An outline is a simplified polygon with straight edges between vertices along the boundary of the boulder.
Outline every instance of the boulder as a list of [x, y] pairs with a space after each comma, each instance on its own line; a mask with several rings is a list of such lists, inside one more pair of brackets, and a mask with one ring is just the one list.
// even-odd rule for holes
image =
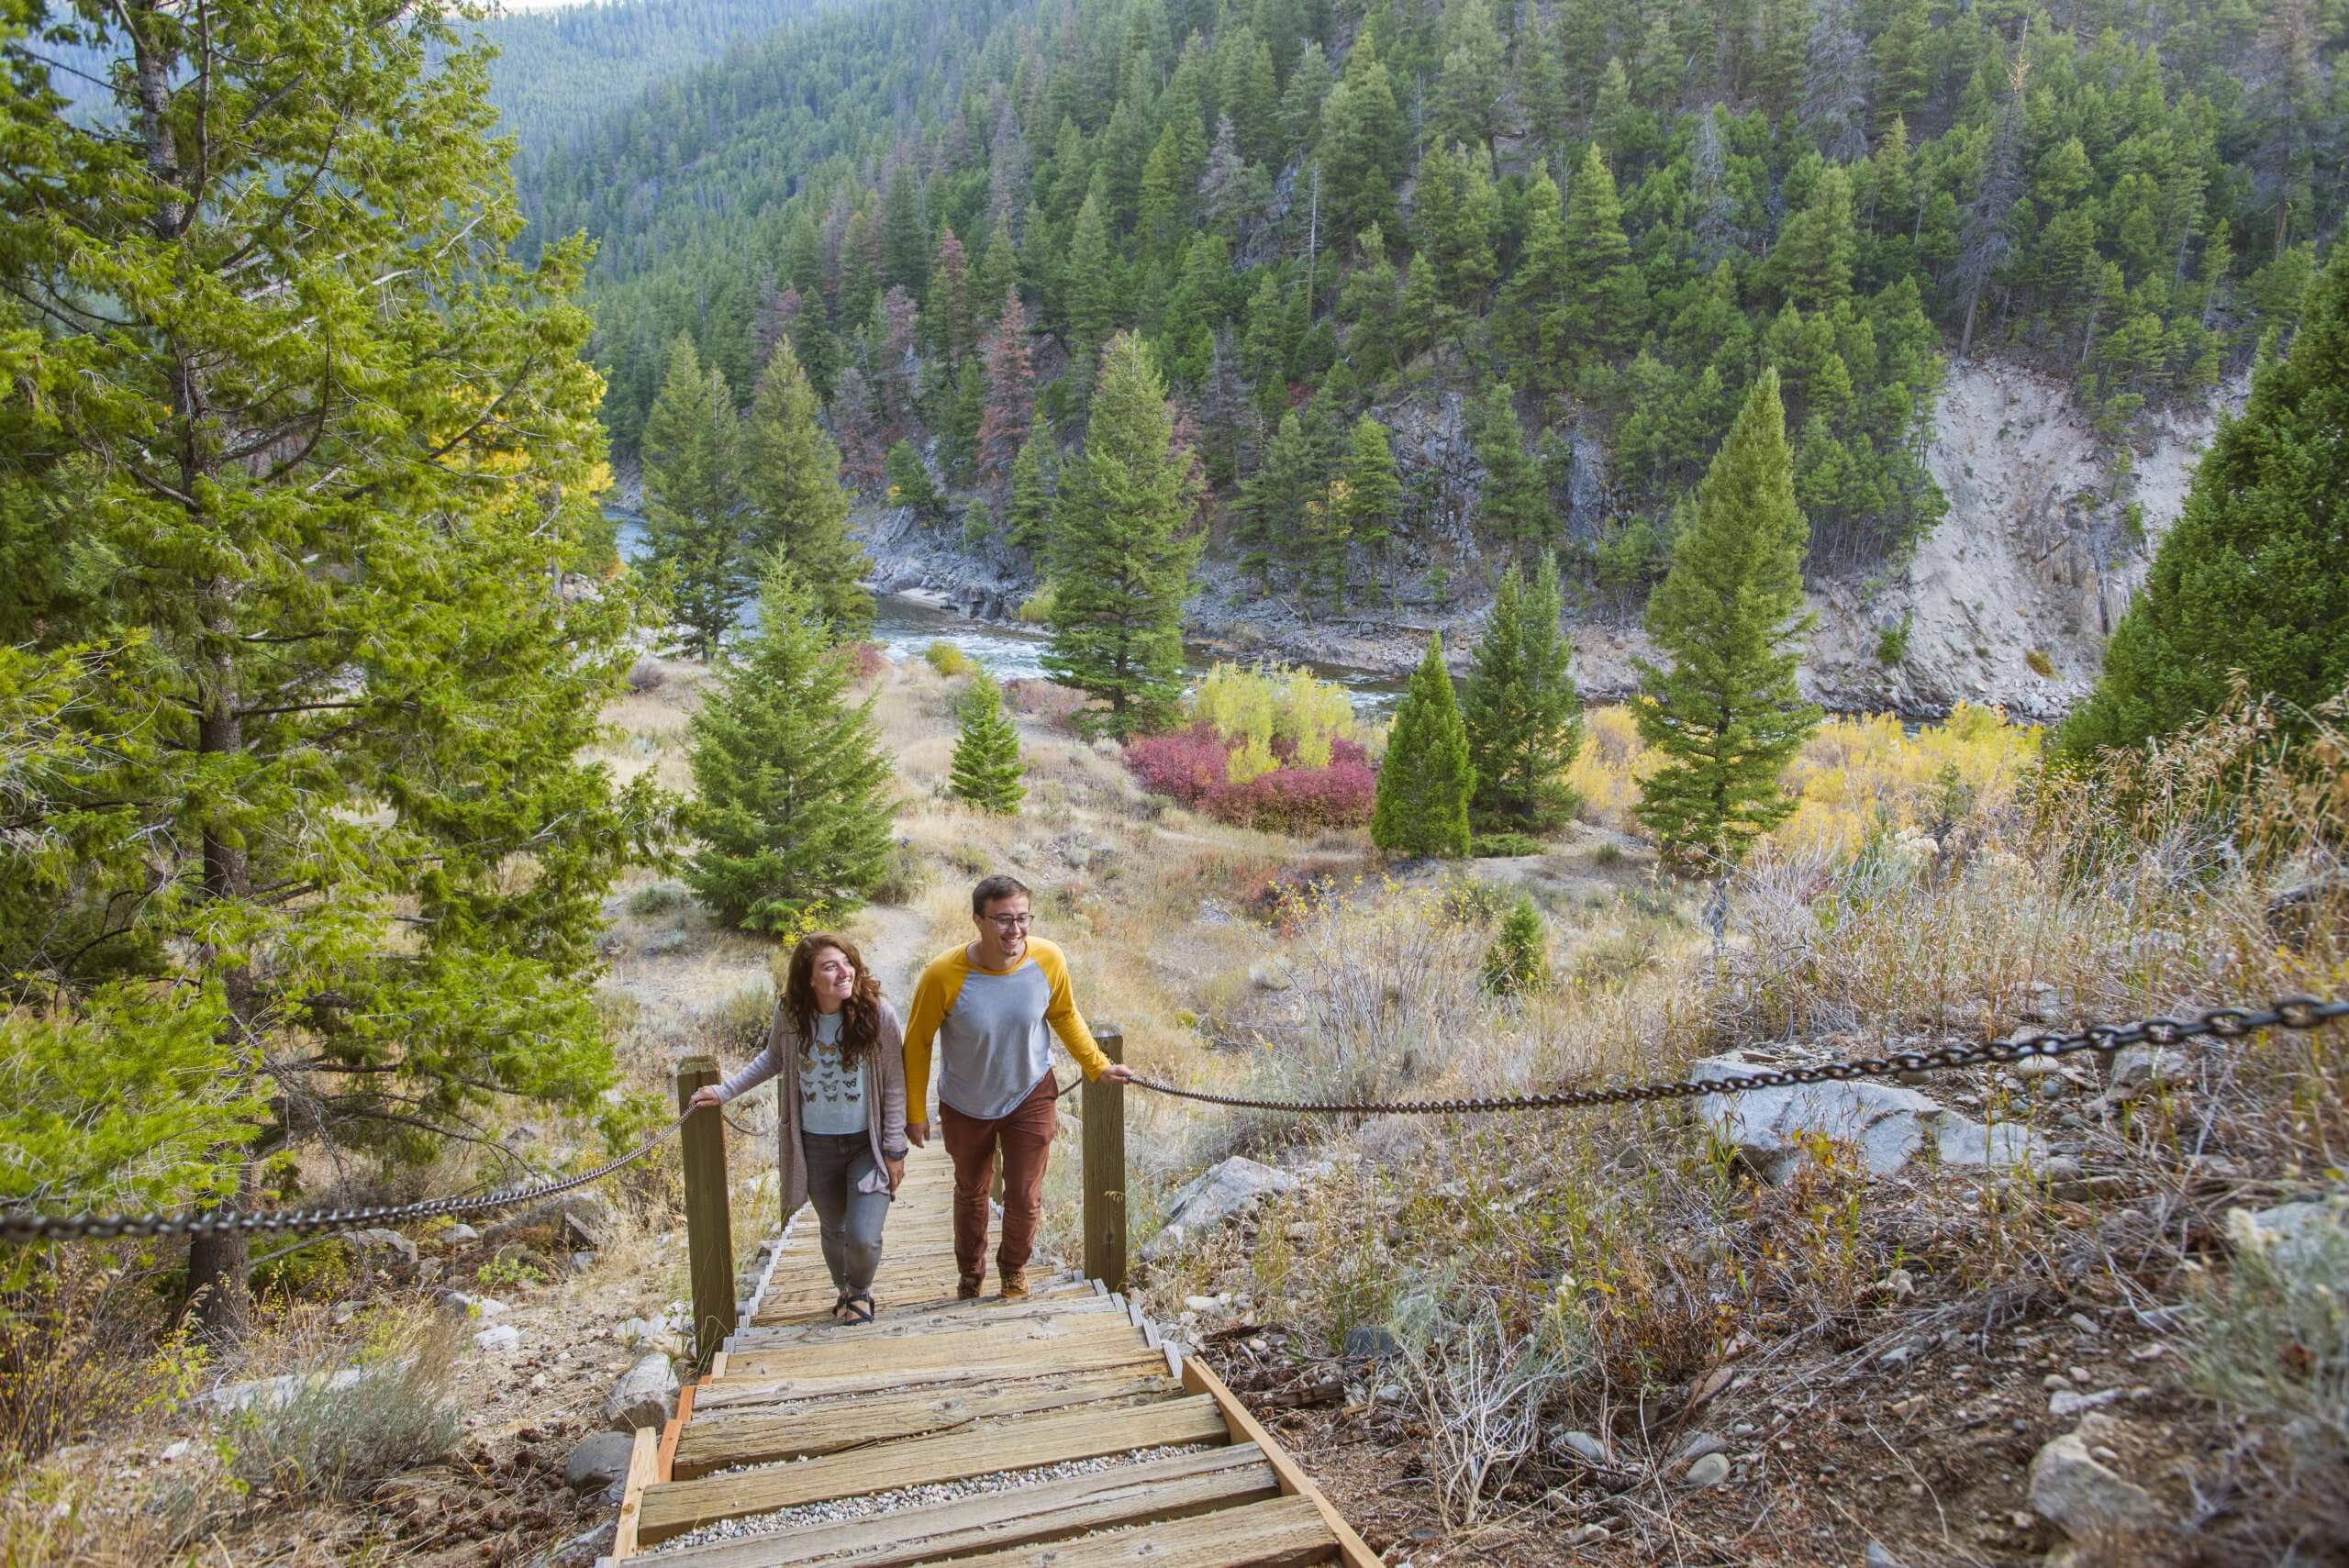
[[[1820, 1134], [1856, 1145], [1870, 1174], [1893, 1173], [1921, 1150], [1931, 1147], [1945, 1165], [1995, 1168], [2038, 1162], [2045, 1158], [2043, 1140], [2029, 1129], [2012, 1125], [1985, 1127], [1948, 1110], [1923, 1094], [1898, 1085], [1860, 1080], [1700, 1096], [1697, 1112], [1755, 1169], [1773, 1184], [1787, 1180], [1803, 1158], [1801, 1140], [1805, 1134]], [[1763, 1069], [1736, 1056], [1701, 1059], [1691, 1069], [1698, 1083], [1747, 1075]]]
[[478, 1349], [492, 1353], [507, 1353], [519, 1349], [523, 1331], [512, 1325], [497, 1325], [479, 1331], [473, 1337], [473, 1342]]
[[623, 1485], [632, 1459], [634, 1436], [607, 1431], [592, 1434], [575, 1447], [565, 1461], [564, 1483], [574, 1491], [588, 1492]]
[[2297, 1274], [2321, 1266], [2329, 1252], [2349, 1258], [2349, 1192], [2314, 1200], [2298, 1201], [2254, 1211], [2240, 1208], [2229, 1210], [2226, 1221], [2228, 1235], [2238, 1250], [2262, 1252], [2276, 1268], [2288, 1274]]
[[413, 1240], [395, 1230], [378, 1228], [355, 1231], [348, 1234], [346, 1240], [350, 1245], [364, 1252], [391, 1254], [396, 1256], [403, 1263], [413, 1266], [418, 1260], [418, 1248]]
[[642, 1355], [618, 1381], [604, 1401], [603, 1415], [606, 1426], [614, 1431], [631, 1433], [640, 1427], [662, 1428], [675, 1412], [681, 1386], [667, 1353], [655, 1351]]
[[446, 1245], [454, 1246], [473, 1243], [481, 1238], [477, 1229], [468, 1224], [460, 1222], [451, 1224], [440, 1233], [439, 1240]]
[[2110, 1099], [2126, 1101], [2153, 1089], [2186, 1080], [2191, 1066], [2183, 1051], [2163, 1047], [2140, 1045], [2121, 1049], [2113, 1058], [2107, 1093]]
[[1144, 1262], [1155, 1262], [1178, 1249], [1188, 1237], [1205, 1233], [1244, 1212], [1267, 1195], [1289, 1192], [1297, 1184], [1294, 1176], [1243, 1156], [1233, 1155], [1178, 1189], [1170, 1200], [1164, 1227], [1140, 1252]]
[[2097, 1460], [2089, 1445], [2110, 1418], [2092, 1416], [2075, 1430], [2043, 1444], [2031, 1464], [2028, 1491], [2032, 1509], [2074, 1539], [2145, 1529], [2161, 1522], [2161, 1507], [2150, 1494]]
[[1357, 1325], [1347, 1330], [1342, 1342], [1342, 1352], [1349, 1357], [1365, 1357], [1383, 1358], [1401, 1353], [1402, 1346], [1393, 1332], [1383, 1325]]
[[1720, 1453], [1711, 1453], [1701, 1457], [1692, 1463], [1683, 1480], [1683, 1485], [1692, 1490], [1706, 1489], [1721, 1484], [1729, 1479], [1731, 1470], [1730, 1459]]

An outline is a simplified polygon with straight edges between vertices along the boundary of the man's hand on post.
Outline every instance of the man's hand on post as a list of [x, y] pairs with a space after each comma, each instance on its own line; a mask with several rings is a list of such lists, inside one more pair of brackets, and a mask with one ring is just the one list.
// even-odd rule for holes
[[1112, 1062], [1104, 1069], [1101, 1075], [1104, 1080], [1122, 1084], [1131, 1082], [1134, 1076], [1132, 1068], [1121, 1062]]

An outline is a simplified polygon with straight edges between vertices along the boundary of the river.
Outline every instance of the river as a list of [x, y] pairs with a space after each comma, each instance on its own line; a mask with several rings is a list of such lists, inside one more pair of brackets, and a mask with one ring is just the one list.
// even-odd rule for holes
[[[1023, 678], [1048, 679], [1041, 662], [1050, 641], [1041, 632], [972, 620], [911, 595], [877, 595], [876, 617], [871, 638], [894, 661], [920, 657], [934, 641], [950, 642], [999, 682]], [[1359, 716], [1375, 719], [1389, 714], [1400, 700], [1406, 680], [1385, 673], [1305, 662], [1306, 669], [1345, 688]], [[641, 520], [615, 509], [608, 514], [618, 528], [618, 543], [623, 555], [633, 562], [643, 554]], [[1215, 660], [1212, 654], [1201, 650], [1186, 650], [1186, 675], [1194, 681], [1205, 675]]]

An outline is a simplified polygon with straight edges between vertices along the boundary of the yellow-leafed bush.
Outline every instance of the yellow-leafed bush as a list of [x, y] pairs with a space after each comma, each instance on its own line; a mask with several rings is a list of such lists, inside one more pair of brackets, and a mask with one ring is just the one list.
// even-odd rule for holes
[[1220, 662], [1213, 667], [1190, 701], [1192, 717], [1227, 742], [1238, 741], [1229, 764], [1230, 783], [1241, 784], [1286, 763], [1302, 768], [1322, 768], [1330, 764], [1333, 740], [1359, 737], [1352, 703], [1342, 688], [1301, 668], [1276, 666], [1252, 669]]
[[1770, 837], [1769, 846], [1779, 851], [1820, 851], [1846, 855], [1878, 833], [1924, 832], [1937, 837], [1976, 806], [1994, 806], [2009, 797], [2018, 779], [2038, 761], [2042, 739], [2040, 728], [2009, 725], [1997, 710], [1960, 704], [1943, 724], [1924, 726], [1911, 737], [1893, 715], [1831, 719], [1814, 734], [1787, 772], [1786, 784], [1801, 797], [1797, 812]]

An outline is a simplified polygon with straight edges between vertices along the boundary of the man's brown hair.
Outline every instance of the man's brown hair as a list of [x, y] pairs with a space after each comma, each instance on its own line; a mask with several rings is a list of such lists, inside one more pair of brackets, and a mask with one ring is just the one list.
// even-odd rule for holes
[[974, 885], [972, 894], [972, 910], [974, 917], [982, 917], [985, 914], [987, 906], [995, 902], [1017, 896], [1033, 897], [1031, 890], [1017, 879], [1008, 874], [998, 873], [984, 878]]

